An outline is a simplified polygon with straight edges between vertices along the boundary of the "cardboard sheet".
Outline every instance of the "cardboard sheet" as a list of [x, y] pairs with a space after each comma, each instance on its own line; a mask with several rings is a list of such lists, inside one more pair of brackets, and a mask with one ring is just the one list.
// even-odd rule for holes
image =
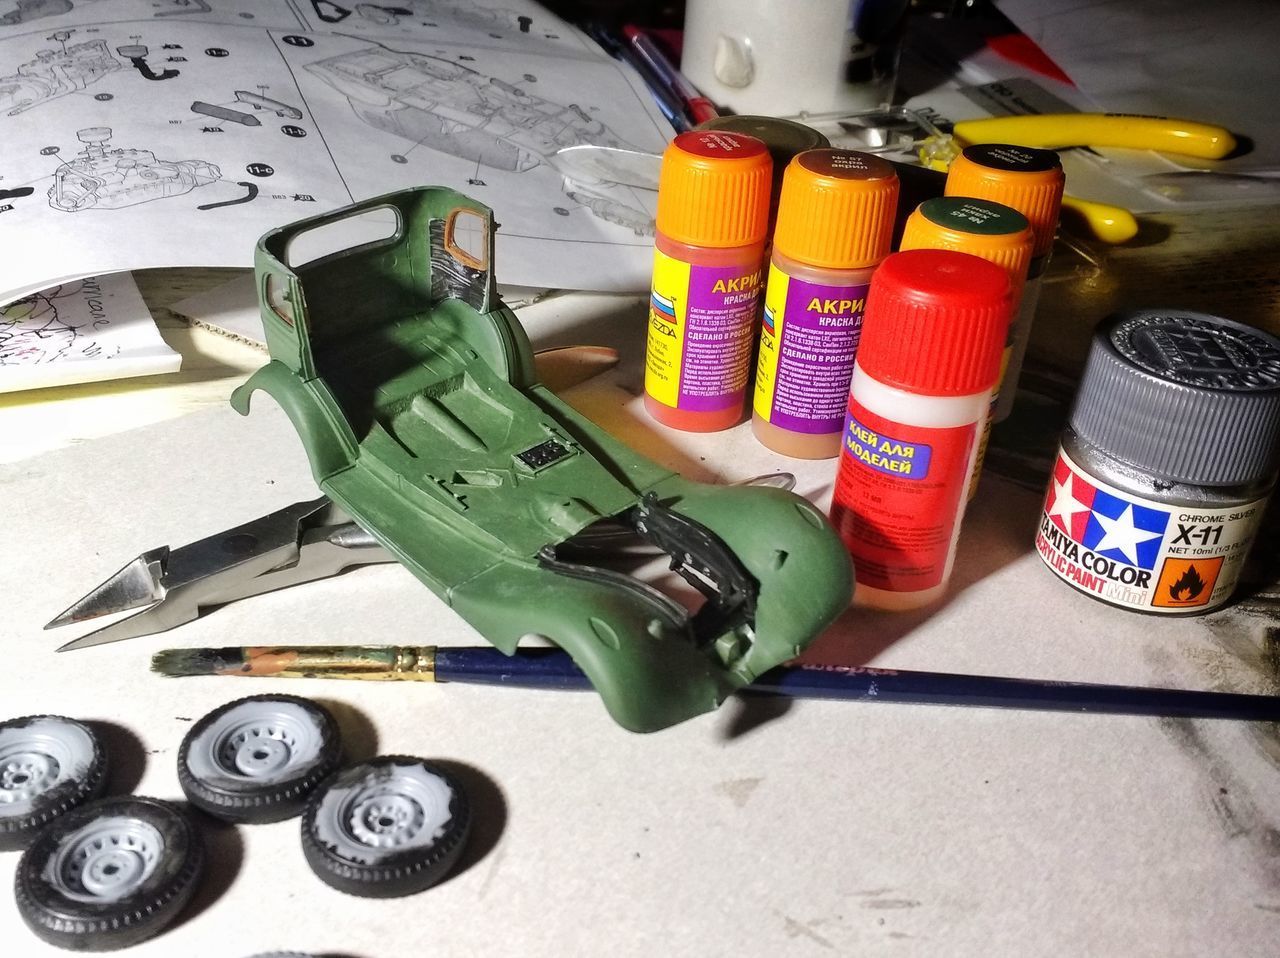
[[[111, 790], [180, 798], [174, 764], [180, 739], [204, 712], [243, 694], [280, 691], [317, 697], [336, 712], [351, 760], [397, 751], [446, 761], [472, 790], [477, 828], [457, 874], [415, 899], [376, 901], [343, 896], [314, 879], [302, 858], [296, 822], [245, 828], [206, 825], [213, 867], [195, 903], [171, 931], [129, 952], [139, 958], [241, 958], [272, 949], [372, 958], [429, 951], [440, 956], [887, 954], [964, 956], [1074, 954], [1271, 956], [1280, 898], [1278, 732], [1262, 725], [877, 704], [734, 699], [716, 713], [643, 737], [616, 728], [593, 695], [431, 685], [153, 677], [148, 657], [162, 647], [278, 643], [475, 644], [478, 636], [402, 569], [384, 565], [228, 605], [168, 634], [56, 656], [52, 648], [79, 632], [41, 633], [43, 623], [138, 552], [163, 543], [179, 545], [316, 493], [299, 445], [285, 417], [265, 396], [247, 421], [220, 407], [0, 469], [11, 511], [5, 548], [11, 579], [0, 642], [15, 658], [0, 677], [5, 713], [61, 712], [93, 721], [106, 731], [116, 764]], [[1237, 609], [1202, 619], [1154, 620], [1101, 605], [1057, 582], [1030, 549], [1041, 494], [986, 476], [965, 523], [952, 592], [936, 609], [900, 616], [852, 610], [813, 646], [810, 656], [835, 663], [1255, 692], [1276, 688], [1261, 646], [1264, 623]], [[675, 432], [649, 422], [639, 401], [642, 304], [637, 299], [588, 324], [566, 314], [536, 345], [589, 341], [611, 333], [627, 364], [566, 394], [573, 404], [646, 453], [704, 480], [725, 481], [782, 468], [796, 472], [799, 492], [825, 504], [833, 465], [785, 460], [758, 446], [745, 426], [706, 437]], [[62, 955], [29, 936], [9, 895], [0, 896], [0, 924], [25, 958]], [[0, 857], [0, 884], [9, 885], [17, 856]]]

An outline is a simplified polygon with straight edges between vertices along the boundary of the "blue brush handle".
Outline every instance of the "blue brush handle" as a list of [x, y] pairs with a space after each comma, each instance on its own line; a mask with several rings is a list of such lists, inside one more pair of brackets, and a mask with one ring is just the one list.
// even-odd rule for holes
[[505, 686], [523, 688], [570, 690], [590, 690], [591, 683], [566, 652], [552, 648], [537, 648], [521, 649], [511, 657], [493, 647], [441, 647], [435, 653], [436, 681]]
[[[1116, 714], [1280, 721], [1280, 696], [1194, 691], [856, 667], [801, 665], [771, 669], [745, 691], [801, 698], [951, 705]], [[512, 657], [492, 648], [440, 648], [436, 651], [436, 673], [438, 681], [563, 690], [592, 688], [568, 654], [557, 649], [522, 649]]]

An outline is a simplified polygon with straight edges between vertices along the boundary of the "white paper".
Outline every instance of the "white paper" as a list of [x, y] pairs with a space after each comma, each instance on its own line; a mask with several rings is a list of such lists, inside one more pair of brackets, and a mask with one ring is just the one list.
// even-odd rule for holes
[[[479, 644], [476, 633], [400, 566], [379, 566], [228, 604], [165, 634], [58, 655], [53, 648], [92, 625], [42, 632], [42, 624], [145, 548], [183, 544], [317, 494], [302, 447], [282, 410], [261, 399], [247, 420], [224, 406], [0, 469], [10, 502], [9, 551], [40, 574], [8, 595], [0, 642], [21, 660], [0, 675], [6, 716], [53, 712], [92, 721], [111, 735], [112, 790], [182, 800], [174, 761], [181, 739], [205, 712], [246, 694], [286, 693], [316, 698], [336, 714], [348, 762], [399, 752], [451, 763], [471, 790], [475, 828], [459, 869], [438, 886], [413, 899], [358, 899], [324, 886], [305, 865], [297, 824], [204, 828], [211, 864], [196, 901], [165, 933], [126, 952], [130, 958], [242, 958], [275, 949], [376, 958], [399, 956], [832, 956], [1273, 956], [1280, 895], [1273, 838], [1280, 828], [1275, 725], [852, 702], [782, 701], [738, 696], [718, 711], [646, 737], [618, 729], [593, 693], [535, 692], [467, 685], [232, 678], [163, 679], [149, 673], [149, 656], [163, 648], [251, 644]], [[1273, 688], [1274, 676], [1259, 653], [1266, 623], [1249, 624], [1231, 610], [1198, 619], [1153, 620], [1096, 602], [1055, 580], [1031, 548], [1042, 496], [986, 476], [966, 517], [951, 590], [938, 608], [894, 615], [851, 609], [814, 646], [810, 655], [827, 663], [1256, 692]], [[644, 305], [633, 299], [596, 327], [565, 314], [556, 334], [569, 342], [615, 333], [625, 365], [568, 393], [565, 398], [633, 446], [695, 478], [724, 481], [784, 467], [797, 473], [799, 491], [825, 506], [835, 465], [780, 458], [753, 440], [748, 424], [716, 434], [681, 433], [651, 423], [635, 390], [644, 375], [640, 353], [622, 348], [643, 339]], [[64, 956], [24, 928], [11, 894], [0, 895], [0, 926], [21, 958]], [[109, 509], [86, 488], [129, 489], [129, 501]], [[0, 883], [11, 887], [17, 854], [0, 855]]]
[[561, 147], [589, 143], [659, 151], [670, 131], [636, 74], [610, 58], [587, 37], [528, 0], [503, 0], [500, 7], [414, 0], [396, 7], [226, 0], [209, 3], [120, 0], [108, 3], [33, 4], [0, 19], [0, 246], [0, 303], [43, 286], [52, 278], [160, 266], [250, 266], [256, 238], [270, 228], [398, 189], [429, 183], [453, 187], [493, 207], [499, 222], [496, 274], [503, 283], [560, 288], [640, 289], [648, 282], [654, 193], [608, 184], [585, 186], [565, 180], [547, 160]]
[[[1076, 81], [1072, 86], [1002, 56], [986, 45], [982, 29], [968, 21], [916, 21], [901, 61], [899, 89], [907, 105], [943, 125], [975, 117], [1070, 111], [1135, 113], [1204, 121], [1223, 126], [1252, 141], [1253, 150], [1227, 160], [1213, 161], [1172, 153], [1104, 147], [1060, 150], [1070, 194], [1142, 213], [1249, 206], [1280, 201], [1280, 107], [1267, 93], [1280, 83], [1280, 63], [1269, 50], [1275, 43], [1280, 13], [1247, 15], [1242, 4], [1232, 2], [1228, 11], [1173, 2], [1041, 4], [1007, 0], [1000, 7]], [[1197, 36], [1194, 44], [1183, 42], [1187, 35]]]
[[0, 307], [0, 392], [4, 392], [176, 372], [180, 367], [182, 357], [163, 341], [129, 273], [120, 273], [61, 284]]
[[1235, 174], [1280, 174], [1280, 102], [1274, 94], [1280, 84], [1280, 6], [1244, 0], [1224, 0], [1210, 4], [1181, 0], [1077, 0], [1047, 4], [1034, 0], [1001, 0], [999, 9], [1050, 56], [1082, 90], [1111, 111], [1175, 116], [1221, 125], [1252, 140], [1252, 151], [1214, 165], [1214, 169]]

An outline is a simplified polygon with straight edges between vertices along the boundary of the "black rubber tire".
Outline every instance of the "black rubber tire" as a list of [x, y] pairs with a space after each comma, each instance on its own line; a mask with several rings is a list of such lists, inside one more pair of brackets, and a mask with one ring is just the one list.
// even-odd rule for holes
[[[341, 757], [341, 742], [337, 724], [327, 709], [308, 699], [290, 695], [266, 694], [238, 699], [210, 712], [195, 723], [181, 743], [177, 759], [178, 780], [183, 791], [193, 806], [218, 819], [239, 824], [259, 824], [280, 821], [300, 814], [313, 790], [338, 767]], [[198, 752], [204, 751], [218, 727], [240, 715], [248, 722], [259, 710], [268, 726], [270, 745], [288, 752], [284, 757], [293, 764], [279, 770], [282, 774], [255, 776], [245, 773], [224, 758], [209, 758], [217, 763], [217, 777], [191, 765], [193, 748]], [[302, 763], [285, 740], [278, 713], [281, 707], [300, 710], [306, 721], [314, 722], [314, 729], [307, 732], [317, 736], [318, 748]]]
[[[63, 716], [37, 715], [0, 722], [0, 739], [9, 739], [10, 748], [0, 741], [0, 797], [7, 800], [0, 800], [0, 852], [28, 847], [39, 832], [53, 820], [103, 793], [107, 782], [108, 760], [99, 738], [89, 725]], [[53, 724], [64, 725], [87, 740], [89, 755], [83, 768], [57, 769], [54, 783], [23, 802], [24, 808], [19, 812], [17, 797], [25, 784], [29, 790], [32, 770], [23, 766], [23, 758], [30, 758], [30, 751], [42, 752], [45, 747], [38, 739], [48, 733], [40, 730]], [[20, 743], [27, 732], [31, 735], [31, 745], [25, 749]], [[18, 756], [25, 750], [28, 756]]]
[[[420, 758], [396, 755], [379, 757], [338, 771], [312, 796], [303, 815], [301, 831], [305, 859], [317, 876], [331, 887], [348, 894], [372, 898], [393, 898], [417, 893], [441, 881], [457, 863], [470, 832], [472, 818], [469, 799], [455, 778], [442, 768]], [[361, 802], [374, 802], [381, 796], [398, 796], [405, 803], [416, 802], [411, 785], [425, 775], [427, 780], [439, 779], [438, 791], [447, 796], [447, 816], [428, 843], [386, 852], [362, 840], [356, 830], [357, 810], [377, 815], [377, 809], [367, 805], [360, 810]], [[426, 815], [446, 811], [432, 796]], [[341, 829], [342, 843], [334, 841], [334, 828]], [[382, 817], [384, 826], [391, 821]]]
[[[194, 894], [204, 870], [206, 854], [203, 840], [188, 815], [175, 805], [157, 799], [131, 796], [100, 799], [67, 813], [42, 832], [19, 860], [15, 880], [15, 896], [19, 913], [35, 934], [49, 944], [72, 951], [109, 951], [133, 946], [160, 933], [179, 913]], [[155, 868], [126, 893], [117, 898], [85, 901], [67, 894], [68, 885], [54, 862], [82, 839], [82, 831], [111, 820], [126, 820], [143, 823], [159, 835], [160, 843], [154, 854]], [[82, 874], [92, 868], [87, 859]]]

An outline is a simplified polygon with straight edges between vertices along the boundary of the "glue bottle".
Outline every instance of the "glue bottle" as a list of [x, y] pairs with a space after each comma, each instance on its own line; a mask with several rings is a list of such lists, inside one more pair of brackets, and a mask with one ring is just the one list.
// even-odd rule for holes
[[993, 422], [1001, 422], [1010, 414], [1039, 298], [1043, 275], [1047, 269], [1060, 214], [1064, 175], [1058, 154], [1051, 150], [1000, 144], [983, 144], [967, 147], [950, 165], [944, 190], [945, 195], [985, 199], [1011, 207], [1026, 216], [1035, 236], [1027, 280], [1010, 326], [1008, 354], [993, 415]]
[[870, 154], [838, 149], [815, 149], [797, 155], [786, 168], [773, 242], [756, 373], [752, 427], [755, 438], [777, 453], [804, 459], [832, 458], [839, 452], [849, 384], [859, 340], [868, 286], [876, 266], [889, 254], [899, 185], [893, 165]]
[[728, 428], [742, 419], [750, 359], [763, 288], [764, 250], [769, 212], [772, 163], [766, 144], [751, 136], [721, 131], [691, 131], [677, 135], [664, 152], [659, 182], [654, 266], [647, 335], [644, 407], [659, 423], [683, 430], [705, 432]]
[[[907, 219], [900, 246], [901, 251], [921, 248], [948, 249], [978, 256], [1006, 269], [1011, 282], [1015, 316], [1026, 280], [1035, 237], [1025, 216], [1005, 204], [959, 196], [946, 196], [931, 199], [921, 204]], [[998, 387], [983, 432], [978, 455], [968, 491], [969, 500], [976, 492], [989, 439], [992, 420], [1002, 390]], [[1002, 376], [1008, 364], [1012, 346], [1007, 336], [1002, 359]]]
[[942, 595], [951, 573], [969, 481], [999, 369], [1011, 308], [1011, 285], [1006, 270], [970, 254], [940, 250], [916, 250], [892, 254], [882, 263], [871, 282], [861, 342], [850, 386], [847, 416], [830, 517], [855, 562], [855, 602], [876, 608], [907, 609], [922, 606]]

